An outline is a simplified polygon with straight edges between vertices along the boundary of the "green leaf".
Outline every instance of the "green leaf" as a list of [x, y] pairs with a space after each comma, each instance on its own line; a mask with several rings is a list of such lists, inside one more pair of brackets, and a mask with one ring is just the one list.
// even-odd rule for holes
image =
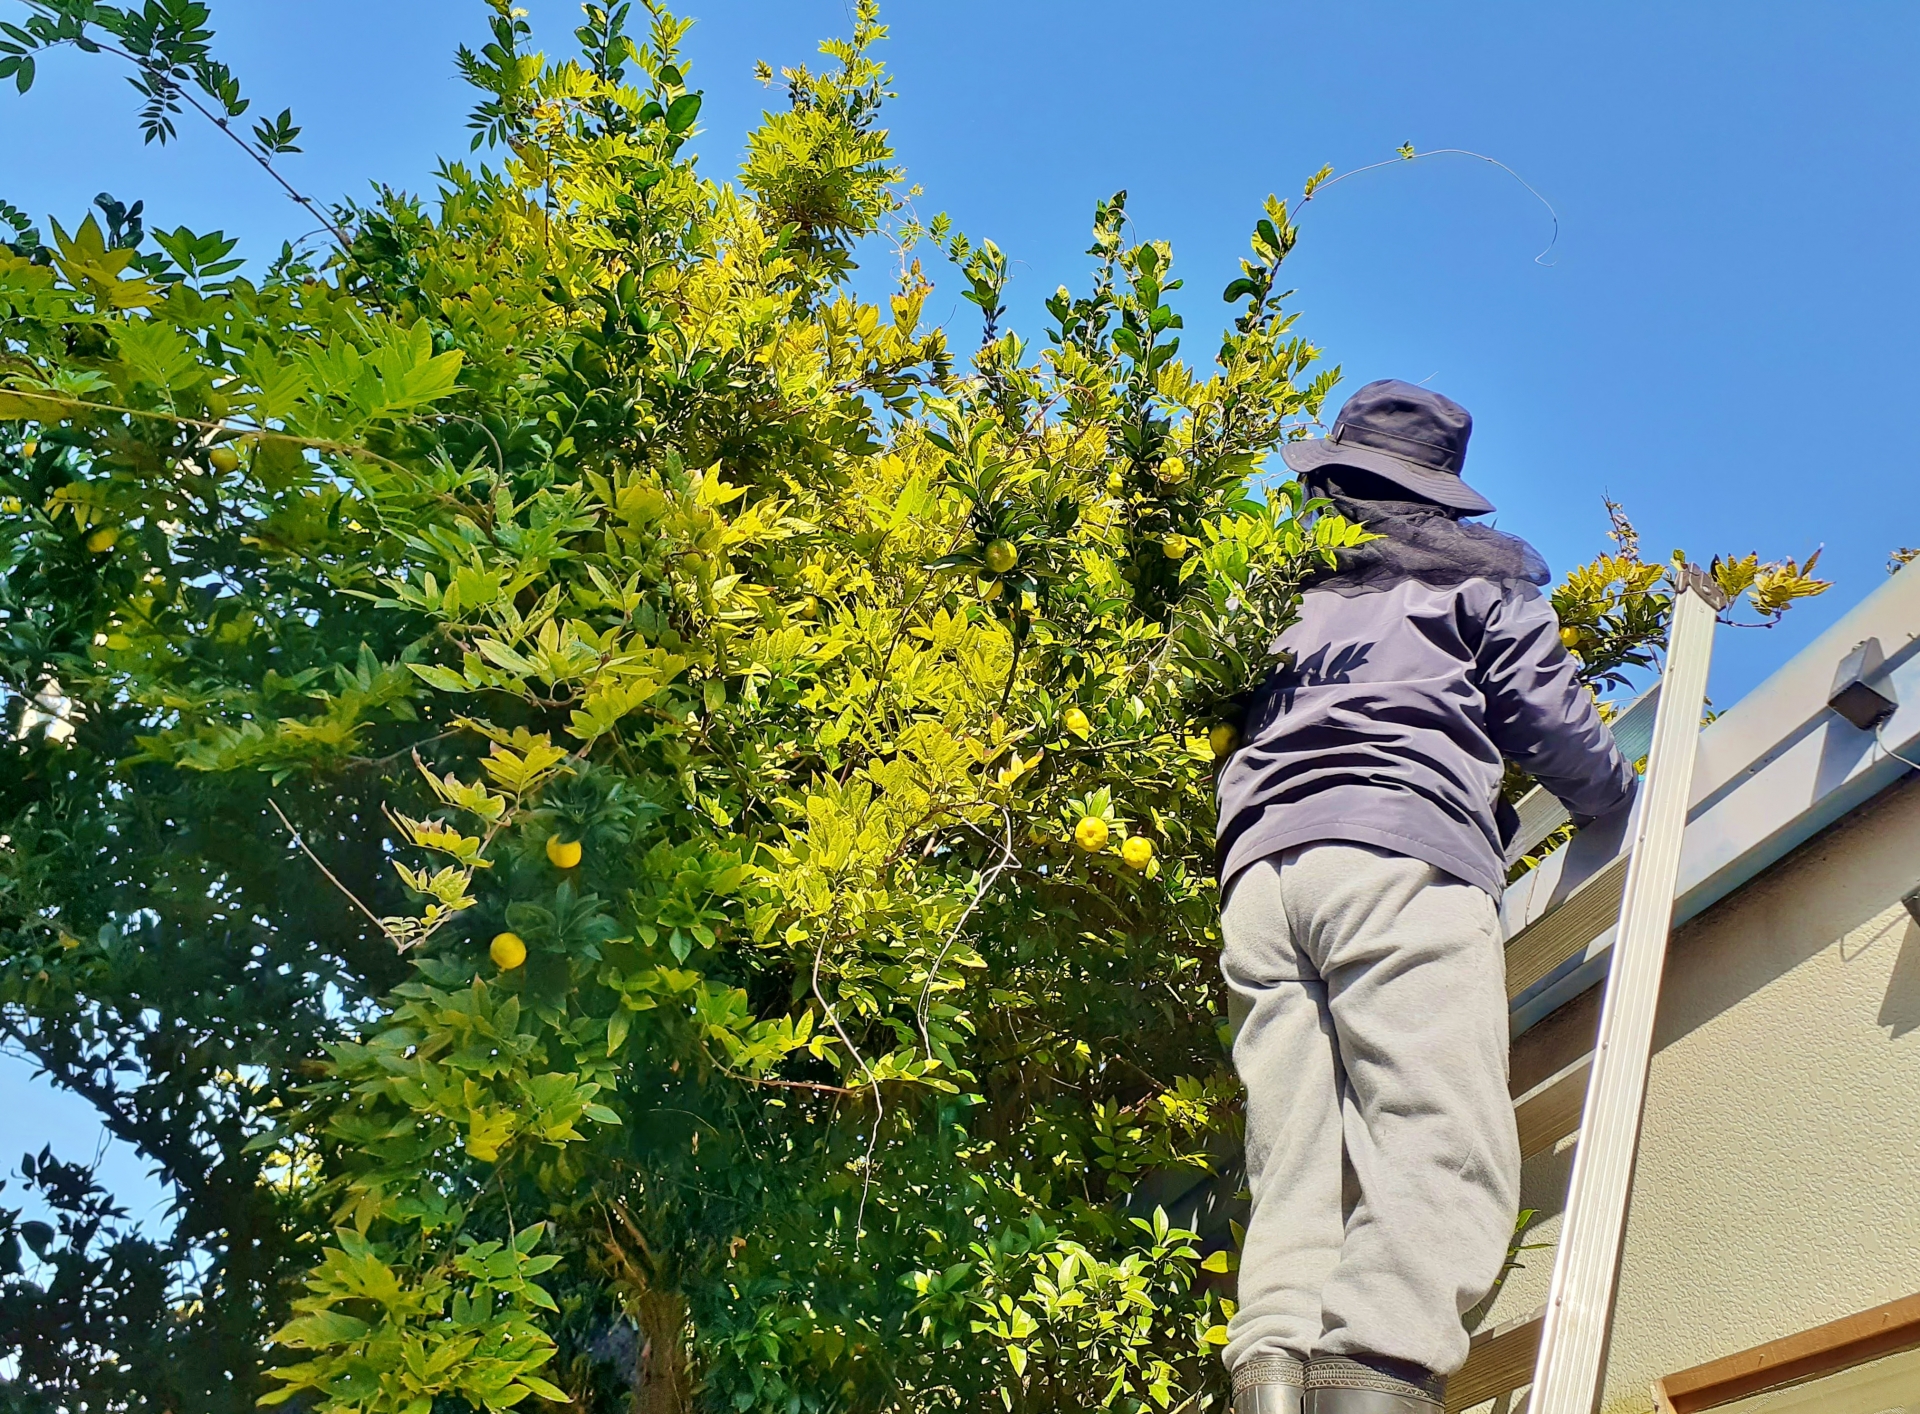
[[696, 120], [702, 101], [699, 93], [689, 93], [676, 98], [666, 110], [666, 124], [670, 132], [677, 134], [686, 132]]
[[410, 663], [406, 667], [430, 685], [442, 691], [460, 693], [470, 692], [471, 688], [463, 676], [448, 669], [437, 665]]
[[281, 1327], [273, 1337], [275, 1343], [297, 1349], [319, 1350], [362, 1339], [371, 1329], [367, 1322], [338, 1311], [326, 1310], [293, 1319]]

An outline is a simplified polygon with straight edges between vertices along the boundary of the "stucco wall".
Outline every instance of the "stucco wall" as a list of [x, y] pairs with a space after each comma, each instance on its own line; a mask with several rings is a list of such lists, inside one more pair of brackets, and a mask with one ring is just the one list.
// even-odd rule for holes
[[[1650, 1410], [1652, 1379], [1920, 1290], [1920, 931], [1898, 900], [1920, 883], [1920, 782], [1908, 782], [1841, 822], [1676, 934], [1666, 977], [1603, 1409], [1609, 1412]], [[1542, 1211], [1533, 1240], [1555, 1241], [1573, 1143], [1569, 1141], [1528, 1163], [1523, 1202]], [[1552, 1252], [1532, 1252], [1494, 1305], [1489, 1325], [1529, 1312], [1544, 1303]]]

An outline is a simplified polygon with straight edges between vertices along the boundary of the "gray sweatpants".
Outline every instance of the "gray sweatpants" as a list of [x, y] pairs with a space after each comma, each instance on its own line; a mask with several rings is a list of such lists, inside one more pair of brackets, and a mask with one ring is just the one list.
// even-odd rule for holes
[[1246, 1151], [1252, 1206], [1239, 1275], [1239, 1303], [1224, 1356], [1230, 1369], [1254, 1354], [1385, 1356], [1448, 1375], [1464, 1362], [1469, 1342], [1460, 1317], [1490, 1291], [1503, 1263], [1517, 1211], [1520, 1159], [1508, 1086], [1508, 1018], [1502, 943], [1495, 904], [1487, 893], [1427, 864], [1367, 846], [1330, 842], [1292, 848], [1243, 870], [1224, 901], [1222, 968], [1231, 996], [1235, 1063], [1247, 1090]]

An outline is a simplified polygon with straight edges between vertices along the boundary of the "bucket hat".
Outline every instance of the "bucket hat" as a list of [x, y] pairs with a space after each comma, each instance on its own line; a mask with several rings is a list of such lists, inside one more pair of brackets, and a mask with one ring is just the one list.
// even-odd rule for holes
[[1376, 380], [1357, 390], [1340, 409], [1329, 437], [1287, 443], [1281, 449], [1284, 462], [1297, 473], [1342, 466], [1370, 471], [1424, 498], [1471, 515], [1494, 511], [1493, 504], [1462, 481], [1461, 470], [1472, 429], [1472, 417], [1464, 407], [1440, 394], [1400, 380]]

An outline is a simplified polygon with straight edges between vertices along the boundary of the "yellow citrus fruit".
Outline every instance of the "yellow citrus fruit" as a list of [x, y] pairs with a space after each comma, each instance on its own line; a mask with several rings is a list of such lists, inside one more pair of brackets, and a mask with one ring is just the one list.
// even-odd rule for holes
[[1074, 839], [1079, 848], [1089, 854], [1100, 853], [1106, 846], [1110, 837], [1110, 827], [1104, 819], [1096, 816], [1085, 816], [1075, 826]]
[[1125, 841], [1121, 848], [1121, 856], [1125, 864], [1137, 871], [1146, 871], [1152, 860], [1154, 851], [1152, 841], [1144, 836], [1132, 836]]
[[1083, 710], [1076, 706], [1068, 708], [1062, 717], [1062, 724], [1070, 732], [1084, 739], [1091, 733], [1091, 722]]
[[985, 548], [985, 562], [989, 570], [995, 574], [1003, 574], [1014, 568], [1018, 561], [1018, 551], [1012, 543], [1005, 539], [996, 539]]
[[978, 580], [978, 587], [980, 596], [983, 600], [990, 601], [997, 600], [1003, 592], [1004, 588], [1003, 582], [997, 579], [983, 577]]
[[1108, 491], [1115, 493], [1121, 492], [1125, 485], [1125, 480], [1122, 474], [1117, 470], [1109, 473], [1106, 483]]
[[577, 841], [563, 841], [558, 834], [548, 837], [545, 847], [547, 856], [554, 866], [563, 870], [574, 868], [579, 864], [582, 856], [582, 844]]
[[104, 553], [111, 550], [116, 543], [120, 533], [117, 528], [108, 526], [94, 530], [87, 538], [86, 546], [89, 551], [95, 553]]
[[228, 446], [220, 446], [212, 449], [208, 455], [209, 464], [217, 472], [224, 474], [233, 472], [240, 466], [240, 457], [236, 450]]
[[1581, 637], [1580, 632], [1577, 628], [1568, 626], [1560, 629], [1560, 638], [1564, 646], [1570, 650], [1578, 647]]
[[1168, 458], [1162, 462], [1159, 468], [1159, 476], [1170, 483], [1178, 484], [1184, 481], [1188, 474], [1187, 466], [1182, 458], [1176, 455]]
[[21, 451], [23, 458], [32, 458], [37, 454], [38, 444], [36, 439], [29, 439], [23, 443]]
[[1209, 733], [1208, 740], [1213, 757], [1217, 760], [1223, 759], [1230, 754], [1238, 744], [1239, 734], [1235, 727], [1228, 723], [1219, 723], [1212, 727]]
[[502, 932], [493, 938], [489, 950], [490, 959], [502, 970], [511, 971], [523, 965], [527, 956], [527, 950], [522, 938], [511, 932]]
[[1162, 542], [1162, 553], [1170, 560], [1181, 560], [1189, 551], [1189, 542], [1186, 536], [1175, 533], [1166, 536]]

